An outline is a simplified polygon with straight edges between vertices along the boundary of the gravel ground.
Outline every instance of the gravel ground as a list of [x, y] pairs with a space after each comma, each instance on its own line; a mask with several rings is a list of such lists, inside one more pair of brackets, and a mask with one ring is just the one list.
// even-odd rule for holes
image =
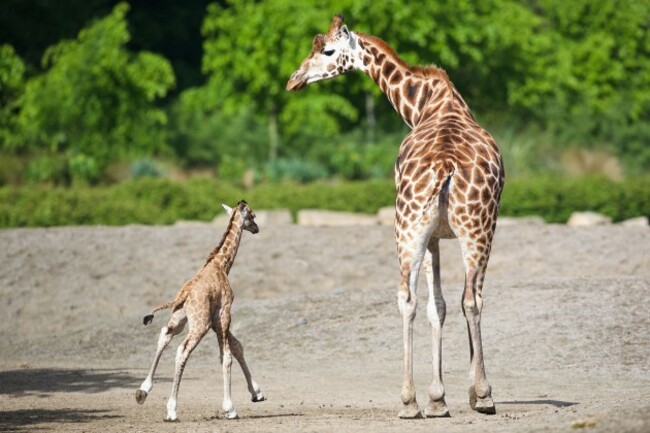
[[[443, 372], [452, 418], [404, 421], [397, 419], [401, 373], [401, 326], [395, 299], [398, 273], [392, 228], [379, 226], [334, 227], [265, 226], [257, 236], [246, 233], [230, 278], [236, 297], [233, 309], [233, 332], [245, 345], [247, 361], [269, 401], [252, 404], [237, 365], [233, 369], [233, 399], [241, 419], [228, 421], [220, 414], [222, 385], [216, 338], [209, 334], [192, 355], [181, 385], [178, 412], [181, 423], [164, 423], [165, 405], [170, 389], [176, 340], [163, 356], [154, 388], [144, 406], [137, 406], [133, 394], [146, 375], [165, 314], [158, 314], [153, 326], [143, 327], [140, 320], [153, 306], [172, 299], [182, 283], [195, 272], [222, 235], [223, 228], [205, 224], [187, 227], [80, 227], [0, 230], [0, 431], [98, 431], [109, 432], [226, 431], [230, 432], [297, 431], [393, 432], [446, 431], [535, 432], [539, 431], [650, 432], [650, 238], [650, 229], [615, 226], [574, 228], [558, 225], [516, 225], [499, 227], [484, 288], [483, 333], [487, 371], [498, 413], [491, 417], [471, 411], [467, 401], [469, 357], [465, 322], [460, 307], [463, 273], [457, 241], [441, 241], [443, 287], [448, 311], [443, 334]], [[425, 403], [431, 372], [430, 329], [425, 315], [426, 291], [422, 280], [415, 336], [415, 374], [419, 403]]]

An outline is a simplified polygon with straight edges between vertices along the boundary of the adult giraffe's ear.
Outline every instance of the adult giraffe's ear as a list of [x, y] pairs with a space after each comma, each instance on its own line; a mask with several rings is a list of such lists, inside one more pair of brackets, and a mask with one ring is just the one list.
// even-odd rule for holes
[[227, 205], [226, 204], [222, 204], [223, 207], [229, 216], [232, 216], [233, 209]]
[[348, 29], [346, 25], [342, 25], [344, 26], [341, 26], [340, 31], [343, 36], [348, 42], [350, 46], [353, 50], [356, 49], [356, 39], [353, 35]]
[[349, 39], [350, 37], [350, 33], [346, 25], [344, 25], [340, 27], [340, 31], [345, 37]]

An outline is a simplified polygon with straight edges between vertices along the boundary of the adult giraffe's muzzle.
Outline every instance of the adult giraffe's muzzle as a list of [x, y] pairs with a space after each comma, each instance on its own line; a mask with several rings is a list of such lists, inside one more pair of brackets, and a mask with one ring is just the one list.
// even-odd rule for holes
[[296, 91], [301, 89], [305, 87], [307, 83], [307, 81], [304, 73], [301, 72], [301, 70], [296, 70], [291, 76], [286, 86], [286, 91]]

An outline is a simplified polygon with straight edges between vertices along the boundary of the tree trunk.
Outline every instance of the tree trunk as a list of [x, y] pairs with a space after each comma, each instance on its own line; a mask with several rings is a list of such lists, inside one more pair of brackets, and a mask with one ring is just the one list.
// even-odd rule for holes
[[275, 104], [272, 104], [269, 113], [269, 121], [268, 125], [269, 139], [269, 161], [275, 161], [277, 157], [279, 142], [278, 126], [277, 123], [278, 122], [276, 109]]
[[374, 97], [370, 92], [366, 92], [365, 96], [365, 100], [366, 120], [367, 126], [366, 139], [368, 144], [375, 144], [375, 131], [376, 125], [375, 108]]

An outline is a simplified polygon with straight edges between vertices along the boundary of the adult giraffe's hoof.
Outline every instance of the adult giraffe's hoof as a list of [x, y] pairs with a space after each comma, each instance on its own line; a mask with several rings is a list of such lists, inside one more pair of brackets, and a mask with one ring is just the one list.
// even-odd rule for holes
[[172, 418], [168, 416], [164, 420], [165, 422], [174, 423], [179, 423], [180, 421], [177, 417]]
[[425, 417], [429, 418], [440, 417], [450, 417], [450, 413], [445, 401], [444, 398], [436, 401], [430, 400], [426, 408], [424, 413]]
[[480, 413], [491, 415], [496, 414], [496, 409], [491, 394], [484, 397], [480, 397], [476, 394], [474, 386], [471, 386], [469, 390], [469, 402], [472, 409]]
[[401, 409], [397, 416], [401, 419], [418, 419], [423, 418], [422, 414], [416, 402], [415, 401], [411, 403], [406, 405]]
[[135, 398], [137, 403], [141, 405], [145, 402], [146, 399], [148, 394], [146, 391], [139, 389], [138, 389], [135, 394]]
[[251, 397], [251, 401], [255, 403], [257, 402], [261, 402], [266, 401], [266, 397], [261, 393]]

